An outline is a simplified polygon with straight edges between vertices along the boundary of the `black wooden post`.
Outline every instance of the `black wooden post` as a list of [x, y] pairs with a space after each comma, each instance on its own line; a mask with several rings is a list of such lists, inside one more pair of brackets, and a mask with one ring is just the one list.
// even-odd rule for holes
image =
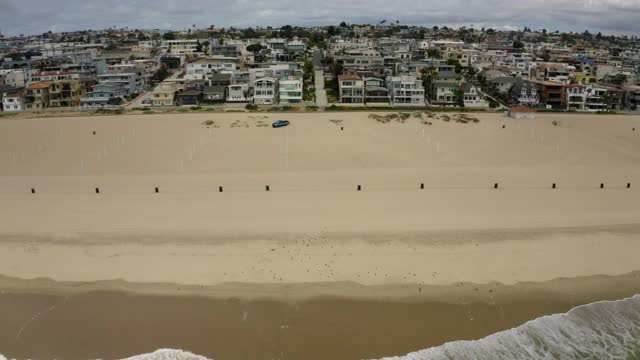
[[494, 189], [498, 189], [499, 185], [498, 183], [494, 183]]
[[155, 187], [155, 193], [159, 193], [159, 187]]
[[630, 189], [631, 187], [631, 183], [627, 183], [626, 187], [628, 188], [626, 189]]
[[361, 185], [358, 185], [357, 187], [357, 191], [361, 191], [362, 189]]
[[424, 189], [424, 183], [421, 183], [420, 185], [420, 189]]
[[222, 193], [223, 191], [223, 187], [221, 186], [219, 186], [219, 192]]
[[35, 194], [35, 188], [31, 188], [31, 193], [34, 194]]
[[95, 189], [95, 193], [98, 194], [100, 193], [100, 190], [97, 186]]
[[270, 187], [271, 186], [267, 185], [266, 184], [265, 189], [268, 193], [270, 191]]
[[603, 189], [604, 187], [604, 183], [601, 183], [600, 185], [600, 189]]
[[553, 183], [552, 186], [553, 189], [556, 189], [556, 183]]

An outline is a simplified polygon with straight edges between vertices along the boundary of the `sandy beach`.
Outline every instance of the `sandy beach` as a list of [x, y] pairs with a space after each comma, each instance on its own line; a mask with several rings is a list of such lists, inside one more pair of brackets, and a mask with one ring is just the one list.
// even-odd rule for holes
[[[116, 358], [172, 346], [219, 359], [279, 358], [336, 359], [375, 358], [402, 354], [459, 339], [476, 339], [535, 318], [599, 300], [614, 300], [640, 293], [638, 252], [640, 247], [640, 116], [565, 114], [538, 114], [536, 120], [513, 120], [501, 114], [469, 114], [479, 122], [447, 121], [439, 114], [383, 123], [364, 112], [173, 114], [0, 120], [0, 318], [9, 319], [0, 329], [0, 353], [9, 357]], [[277, 119], [291, 120], [292, 126], [273, 130], [268, 124]]]

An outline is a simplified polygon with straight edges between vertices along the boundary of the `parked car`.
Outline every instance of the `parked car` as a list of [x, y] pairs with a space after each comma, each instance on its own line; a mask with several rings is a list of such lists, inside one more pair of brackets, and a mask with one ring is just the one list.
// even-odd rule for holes
[[283, 126], [287, 126], [291, 123], [287, 120], [278, 120], [273, 123], [272, 122], [272, 127], [274, 128], [285, 127]]

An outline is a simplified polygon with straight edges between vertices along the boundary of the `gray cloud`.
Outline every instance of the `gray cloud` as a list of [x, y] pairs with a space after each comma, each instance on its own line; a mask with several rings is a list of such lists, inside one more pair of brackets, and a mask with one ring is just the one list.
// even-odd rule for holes
[[636, 35], [640, 34], [640, 0], [589, 0], [578, 2], [574, 0], [460, 0], [435, 1], [429, 0], [306, 0], [239, 0], [231, 1], [209, 0], [105, 0], [101, 1], [73, 0], [0, 0], [0, 28], [2, 32], [10, 35], [86, 29], [99, 29], [111, 27], [182, 29], [195, 24], [199, 27], [214, 25], [218, 27], [228, 27], [300, 25], [321, 25], [336, 24], [342, 21], [362, 23], [376, 23], [383, 19], [390, 21], [400, 20], [403, 24], [464, 26], [509, 28], [523, 26], [565, 31], [601, 31], [607, 33], [623, 33]]

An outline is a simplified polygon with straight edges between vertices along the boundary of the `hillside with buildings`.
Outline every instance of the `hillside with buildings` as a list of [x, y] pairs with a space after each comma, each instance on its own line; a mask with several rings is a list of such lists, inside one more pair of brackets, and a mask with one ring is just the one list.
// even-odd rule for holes
[[[596, 112], [613, 111], [637, 111], [640, 100], [640, 40], [636, 37], [594, 35], [590, 33], [551, 33], [546, 30], [498, 31], [492, 29], [420, 27], [394, 24], [362, 25], [342, 23], [338, 26], [305, 28], [286, 26], [279, 28], [225, 28], [191, 29], [179, 32], [118, 29], [43, 34], [0, 39], [0, 94], [4, 112], [37, 111], [60, 108], [88, 109], [104, 107], [247, 106], [306, 106], [340, 104], [344, 106], [436, 106], [484, 109], [513, 106], [543, 109]], [[322, 76], [328, 104], [316, 103], [315, 75]]]

